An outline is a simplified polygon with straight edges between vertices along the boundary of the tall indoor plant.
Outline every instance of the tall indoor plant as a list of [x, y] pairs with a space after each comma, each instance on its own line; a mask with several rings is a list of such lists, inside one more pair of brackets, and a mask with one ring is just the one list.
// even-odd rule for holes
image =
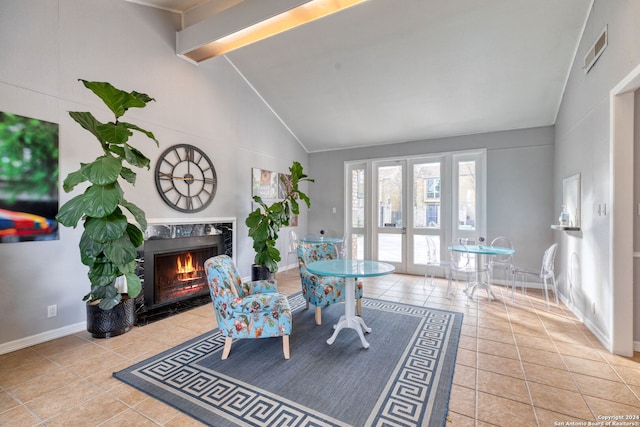
[[[90, 163], [81, 163], [80, 169], [69, 174], [65, 179], [63, 185], [65, 192], [70, 192], [79, 184], [88, 181], [89, 185], [83, 193], [72, 198], [61, 207], [56, 218], [62, 225], [75, 228], [82, 219], [84, 229], [79, 243], [81, 262], [89, 267], [90, 292], [82, 299], [88, 302], [87, 309], [89, 314], [89, 304], [98, 305], [101, 310], [112, 310], [121, 303], [122, 297], [116, 285], [116, 279], [122, 276], [126, 278], [128, 297], [134, 299], [141, 292], [141, 282], [135, 273], [137, 249], [143, 242], [143, 232], [146, 227], [146, 219], [143, 210], [125, 199], [120, 180], [135, 185], [136, 173], [124, 164], [149, 169], [150, 161], [143, 153], [128, 143], [135, 130], [158, 143], [153, 133], [120, 119], [129, 108], [143, 108], [154, 99], [143, 93], [123, 91], [106, 82], [92, 82], [80, 79], [84, 86], [96, 94], [115, 115], [114, 122], [101, 123], [89, 112], [69, 112], [72, 119], [94, 136], [104, 152]], [[123, 208], [131, 214], [137, 224], [130, 223], [124, 213]]]
[[299, 189], [299, 183], [315, 181], [304, 174], [303, 167], [295, 160], [290, 168], [290, 181], [281, 176], [282, 183], [285, 187], [286, 191], [283, 199], [267, 206], [259, 196], [254, 196], [253, 200], [259, 204], [258, 208], [250, 213], [245, 222], [249, 229], [248, 234], [253, 240], [253, 247], [256, 253], [254, 260], [255, 265], [262, 266], [272, 274], [276, 273], [278, 269], [278, 263], [281, 259], [279, 251], [276, 246], [279, 229], [284, 226], [289, 226], [292, 214], [299, 214], [299, 205], [298, 200], [303, 200], [310, 209], [310, 198]]

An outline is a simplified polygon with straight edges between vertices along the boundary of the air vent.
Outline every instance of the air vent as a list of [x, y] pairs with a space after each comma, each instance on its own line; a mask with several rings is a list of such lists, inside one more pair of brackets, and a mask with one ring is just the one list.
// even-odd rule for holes
[[590, 49], [585, 56], [584, 61], [584, 65], [583, 67], [586, 74], [590, 70], [607, 47], [608, 43], [607, 26], [605, 26], [604, 30]]

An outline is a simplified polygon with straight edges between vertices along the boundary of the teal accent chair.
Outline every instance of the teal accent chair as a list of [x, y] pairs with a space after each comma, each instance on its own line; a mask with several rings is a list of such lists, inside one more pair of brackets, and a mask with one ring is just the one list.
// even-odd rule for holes
[[211, 297], [219, 329], [226, 338], [222, 356], [222, 361], [228, 358], [233, 338], [265, 338], [282, 336], [284, 359], [290, 359], [289, 338], [292, 328], [292, 313], [286, 295], [277, 291], [277, 281], [273, 279], [243, 282], [235, 265], [230, 257], [226, 255], [219, 255], [206, 260], [204, 265]]
[[[321, 308], [328, 305], [344, 301], [345, 279], [340, 277], [324, 276], [315, 275], [309, 272], [306, 267], [307, 264], [316, 261], [337, 259], [339, 258], [336, 246], [330, 243], [305, 243], [301, 242], [298, 248], [298, 259], [302, 290], [306, 303], [307, 310], [310, 304], [315, 306], [315, 318], [317, 326], [322, 324]], [[356, 303], [356, 308], [358, 316], [362, 316], [362, 308], [361, 301], [363, 293], [363, 285], [361, 281], [356, 279], [355, 293]]]

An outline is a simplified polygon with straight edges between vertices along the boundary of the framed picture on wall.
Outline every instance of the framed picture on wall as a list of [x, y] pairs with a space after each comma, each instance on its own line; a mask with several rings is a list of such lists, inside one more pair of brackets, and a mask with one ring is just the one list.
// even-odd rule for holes
[[0, 112], [0, 242], [5, 243], [39, 240], [58, 240], [58, 225], [55, 217], [58, 211], [58, 124], [6, 112]]
[[276, 199], [278, 196], [278, 174], [274, 172], [267, 170], [255, 168], [252, 168], [252, 196], [258, 196], [264, 199]]

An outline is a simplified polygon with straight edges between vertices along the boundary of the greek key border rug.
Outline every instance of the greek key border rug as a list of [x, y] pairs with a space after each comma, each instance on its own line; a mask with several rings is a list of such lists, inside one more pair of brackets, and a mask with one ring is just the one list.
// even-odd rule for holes
[[445, 426], [463, 314], [368, 298], [363, 299], [363, 318], [373, 332], [365, 335], [371, 347], [364, 350], [355, 330], [342, 330], [332, 346], [325, 343], [333, 331], [333, 326], [344, 311], [344, 304], [335, 304], [322, 309], [322, 326], [315, 325], [313, 306], [307, 311], [301, 293], [288, 297], [294, 313], [292, 334], [290, 338], [291, 358], [285, 361], [282, 352], [282, 342], [280, 338], [234, 340], [229, 358], [225, 361], [220, 360], [225, 338], [216, 329], [112, 375], [118, 379], [208, 425], [219, 426]]

